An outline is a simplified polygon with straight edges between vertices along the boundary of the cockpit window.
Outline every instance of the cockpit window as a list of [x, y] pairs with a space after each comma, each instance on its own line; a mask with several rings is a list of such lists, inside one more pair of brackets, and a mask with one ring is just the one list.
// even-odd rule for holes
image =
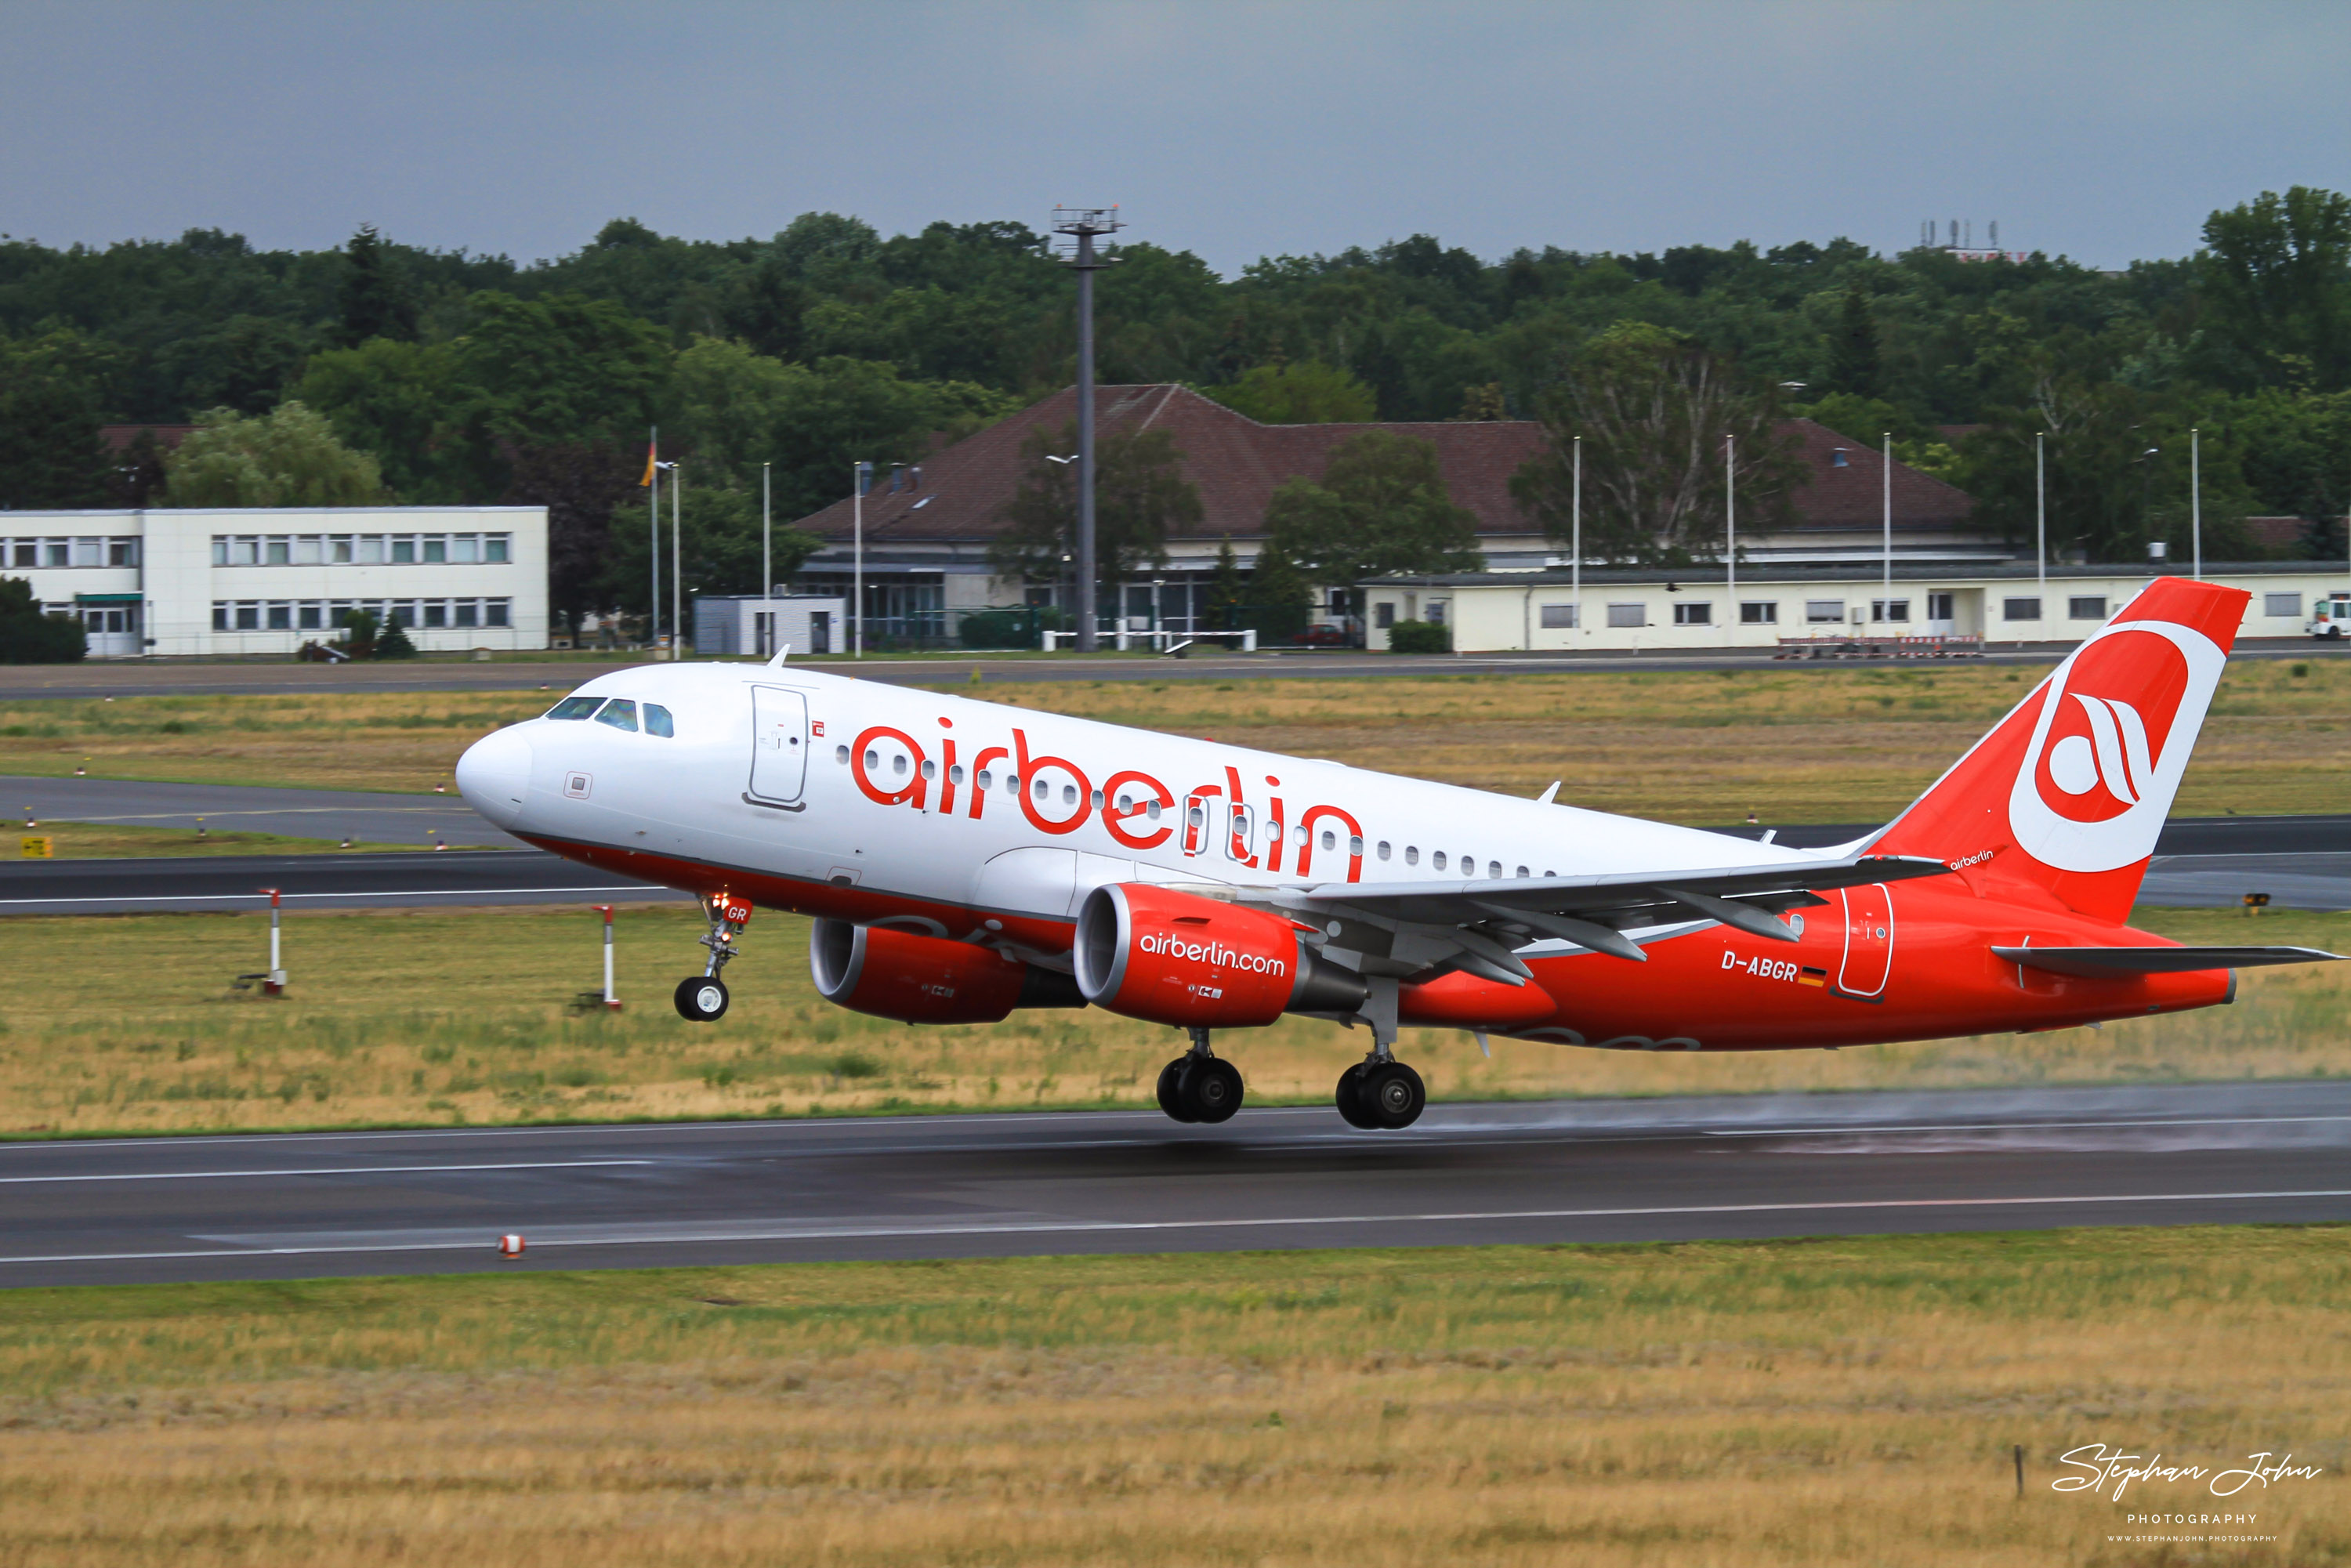
[[605, 699], [595, 695], [572, 695], [563, 699], [552, 707], [544, 716], [549, 719], [563, 720], [586, 720]]
[[673, 737], [674, 733], [671, 713], [667, 708], [659, 705], [648, 703], [643, 706], [643, 727], [647, 734], [664, 738]]
[[612, 698], [596, 714], [596, 722], [632, 733], [638, 730], [636, 705], [632, 699]]

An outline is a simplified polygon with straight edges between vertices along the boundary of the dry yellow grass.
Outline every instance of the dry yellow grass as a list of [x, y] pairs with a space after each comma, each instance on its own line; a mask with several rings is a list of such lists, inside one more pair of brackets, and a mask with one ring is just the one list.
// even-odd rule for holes
[[[840, 1265], [8, 1293], [0, 1315], [0, 1562], [52, 1564], [572, 1564], [1234, 1563], [1979, 1564], [2326, 1563], [2351, 1558], [2351, 1341], [2340, 1314], [2351, 1271], [2341, 1229], [2211, 1228], [1769, 1243]], [[2219, 1469], [2286, 1450], [2324, 1474], [2216, 1500], [2199, 1484], [2141, 1484], [2121, 1499], [2052, 1490], [2058, 1456], [2089, 1442]], [[2125, 1544], [2134, 1512], [2223, 1510], [2256, 1515], [2251, 1547]], [[2011, 1445], [2028, 1451], [2025, 1495], [2015, 1496]]]
[[[11, 828], [0, 822], [0, 859], [34, 858], [20, 854], [25, 838], [47, 838], [53, 859], [138, 858], [340, 852], [343, 847], [337, 840], [299, 838], [249, 831], [162, 828], [110, 823], [84, 823], [40, 819], [36, 828]], [[430, 851], [432, 844], [386, 844], [355, 841], [348, 847], [354, 852]]]
[[[1093, 1010], [1024, 1012], [998, 1026], [913, 1028], [833, 1009], [808, 981], [805, 921], [762, 914], [728, 975], [736, 1003], [717, 1025], [688, 1025], [672, 1012], [669, 991], [700, 954], [692, 910], [637, 907], [619, 915], [620, 1017], [569, 1014], [565, 1004], [600, 978], [598, 917], [584, 911], [549, 908], [292, 915], [285, 923], [291, 994], [281, 1001], [228, 990], [230, 977], [263, 967], [266, 922], [257, 915], [17, 919], [0, 924], [12, 973], [40, 978], [0, 996], [0, 1135], [1004, 1108], [1149, 1105], [1158, 1066], [1183, 1047], [1176, 1032]], [[2351, 1073], [2351, 966], [2246, 971], [2235, 1006], [2031, 1037], [1988, 1037], [1842, 1051], [1708, 1055], [1604, 1052], [1496, 1038], [1490, 1061], [1459, 1032], [1407, 1030], [1400, 1049], [1446, 1099], [2304, 1077]], [[1221, 1042], [1259, 1103], [1326, 1103], [1341, 1069], [1364, 1051], [1367, 1037], [1314, 1020], [1290, 1019], [1264, 1031], [1228, 1032]], [[2230, 914], [2141, 911], [2141, 922], [2185, 939], [2351, 946], [2351, 916], [2282, 915], [2253, 922]], [[89, 963], [93, 938], [132, 963]]]
[[[1880, 821], [1898, 810], [2031, 687], [2038, 671], [1987, 667], [1911, 670], [1771, 668], [1726, 674], [1593, 674], [1430, 678], [990, 684], [951, 690], [1009, 704], [1195, 735], [1528, 795], [1559, 778], [1567, 802], [1679, 821], [1720, 824], [1754, 811], [1766, 822]], [[446, 781], [463, 747], [491, 727], [541, 711], [562, 686], [550, 692], [123, 698], [114, 702], [47, 701], [0, 707], [0, 771], [60, 775], [83, 763], [99, 776], [420, 791]], [[2238, 664], [2225, 680], [2175, 809], [2185, 814], [2351, 811], [2351, 779], [2338, 758], [2351, 724], [2351, 665], [2273, 662]]]

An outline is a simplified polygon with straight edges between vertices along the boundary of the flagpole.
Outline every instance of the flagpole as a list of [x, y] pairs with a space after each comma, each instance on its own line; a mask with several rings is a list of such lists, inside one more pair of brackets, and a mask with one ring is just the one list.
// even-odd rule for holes
[[1891, 591], [1891, 468], [1892, 465], [1890, 431], [1884, 434], [1882, 461], [1883, 572], [1884, 613], [1886, 623], [1890, 626], [1892, 607]]
[[852, 472], [853, 514], [853, 596], [851, 609], [853, 642], [853, 658], [862, 659], [862, 505], [866, 465], [862, 461], [854, 465]]
[[2036, 432], [2036, 591], [2041, 610], [2041, 622], [2035, 630], [2043, 635], [2048, 615], [2046, 589], [2045, 432]]
[[683, 658], [682, 580], [680, 534], [682, 524], [683, 463], [673, 467], [673, 570], [671, 576], [672, 596], [672, 662]]
[[2191, 520], [2194, 579], [2200, 580], [2202, 577], [2200, 530], [2200, 430], [2191, 427]]
[[1582, 437], [1573, 437], [1573, 476], [1572, 493], [1572, 573], [1573, 595], [1576, 607], [1575, 617], [1579, 638], [1589, 634], [1583, 619], [1583, 604], [1581, 590], [1581, 482], [1582, 467], [1581, 448]]
[[762, 462], [763, 509], [761, 599], [768, 601], [770, 641], [775, 641], [775, 627], [772, 606], [773, 593], [771, 548], [771, 463]]
[[652, 427], [648, 466], [649, 479], [649, 552], [652, 572], [648, 616], [648, 649], [652, 658], [661, 657], [659, 637], [660, 580], [658, 538], [659, 489], [658, 426]]
[[1729, 602], [1725, 622], [1727, 639], [1736, 633], [1731, 630], [1737, 624], [1736, 574], [1735, 485], [1735, 434], [1726, 434], [1726, 505], [1728, 585]]

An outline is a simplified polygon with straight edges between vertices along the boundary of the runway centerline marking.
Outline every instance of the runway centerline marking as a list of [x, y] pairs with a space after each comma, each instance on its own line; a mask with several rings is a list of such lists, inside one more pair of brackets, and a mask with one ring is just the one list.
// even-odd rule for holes
[[[1406, 1223], [1446, 1223], [1779, 1213], [2235, 1201], [2282, 1201], [2351, 1197], [2351, 1189], [1816, 1201], [1771, 1204], [1668, 1206], [1633, 1207], [1123, 1221], [1070, 1221], [915, 1227], [815, 1227], [781, 1235], [770, 1229], [733, 1234], [707, 1229], [674, 1238], [634, 1236], [613, 1239], [585, 1238], [552, 1239], [537, 1243], [540, 1249], [604, 1246], [704, 1245], [734, 1241], [810, 1241], [834, 1239], [1125, 1233]], [[487, 1232], [481, 1242], [390, 1242], [0, 1257], [0, 1266], [89, 1262], [491, 1250], [495, 1243]]]
[[269, 1177], [382, 1175], [429, 1175], [493, 1171], [566, 1169], [651, 1166], [663, 1162], [642, 1158], [606, 1158], [569, 1161], [510, 1162], [448, 1165], [122, 1173], [98, 1173], [0, 1176], [0, 1185], [234, 1179]]

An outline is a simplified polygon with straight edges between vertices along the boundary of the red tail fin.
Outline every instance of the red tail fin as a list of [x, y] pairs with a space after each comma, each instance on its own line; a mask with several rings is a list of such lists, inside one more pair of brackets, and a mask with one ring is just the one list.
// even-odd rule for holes
[[1934, 855], [1946, 861], [1979, 893], [1990, 896], [2042, 895], [2087, 915], [2120, 924], [2127, 917], [2251, 595], [2241, 591], [2177, 579], [2159, 579], [2092, 636], [1883, 833], [1873, 846], [1879, 852]]

